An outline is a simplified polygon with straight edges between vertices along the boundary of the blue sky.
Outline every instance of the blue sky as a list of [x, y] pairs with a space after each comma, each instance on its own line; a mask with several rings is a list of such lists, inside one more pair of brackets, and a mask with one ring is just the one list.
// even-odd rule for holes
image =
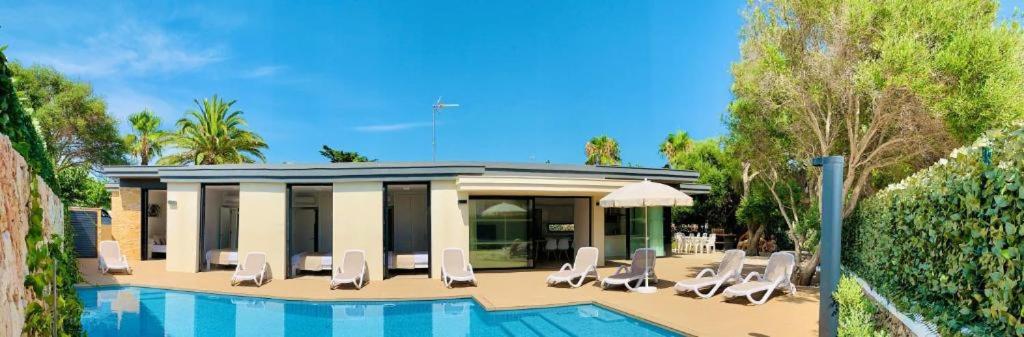
[[199, 98], [215, 94], [237, 100], [251, 127], [268, 141], [267, 162], [324, 162], [317, 152], [322, 143], [387, 161], [430, 161], [430, 105], [440, 96], [463, 107], [444, 112], [439, 119], [439, 159], [529, 162], [582, 163], [584, 144], [591, 136], [606, 134], [619, 140], [624, 162], [646, 166], [664, 165], [656, 147], [670, 131], [685, 130], [697, 139], [725, 134], [722, 118], [730, 98], [729, 65], [737, 59], [744, 1], [528, 1], [349, 1], [296, 6], [283, 2], [125, 4], [106, 2], [0, 4], [0, 44], [8, 44], [7, 56], [23, 63], [43, 63], [93, 84], [96, 92], [107, 100], [109, 113], [120, 119], [147, 106], [162, 116], [168, 129]]

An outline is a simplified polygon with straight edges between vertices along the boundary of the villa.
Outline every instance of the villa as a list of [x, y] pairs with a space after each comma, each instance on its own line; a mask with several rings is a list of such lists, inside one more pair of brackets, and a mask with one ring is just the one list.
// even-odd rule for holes
[[583, 246], [599, 247], [599, 265], [609, 259], [626, 258], [645, 243], [644, 233], [651, 233], [649, 243], [660, 257], [671, 253], [670, 208], [650, 207], [647, 232], [642, 213], [633, 209], [601, 208], [596, 201], [610, 192], [632, 182], [648, 180], [667, 184], [691, 195], [708, 193], [708, 186], [694, 184], [699, 175], [694, 171], [600, 166], [474, 162], [419, 162], [403, 163], [374, 162], [334, 164], [253, 164], [177, 166], [106, 166], [103, 173], [117, 181], [107, 187], [112, 190], [111, 225], [104, 233], [119, 243], [128, 260], [165, 259], [166, 272], [200, 273], [225, 265], [234, 267], [247, 252], [265, 252], [271, 278], [290, 278], [301, 273], [331, 270], [332, 261], [339, 261], [345, 249], [365, 250], [370, 281], [401, 275], [418, 275], [439, 279], [441, 251], [452, 246], [469, 252], [469, 261], [475, 269], [521, 269], [559, 265]]

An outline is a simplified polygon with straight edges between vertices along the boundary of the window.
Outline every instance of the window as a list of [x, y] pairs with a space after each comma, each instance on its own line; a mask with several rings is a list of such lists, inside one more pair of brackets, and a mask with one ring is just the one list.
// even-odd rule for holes
[[571, 223], [548, 223], [547, 226], [547, 231], [553, 233], [571, 233], [575, 231], [575, 224]]

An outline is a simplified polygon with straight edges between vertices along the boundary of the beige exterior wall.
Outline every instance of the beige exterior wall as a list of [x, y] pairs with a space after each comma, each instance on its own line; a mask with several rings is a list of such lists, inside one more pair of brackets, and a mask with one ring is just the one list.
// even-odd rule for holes
[[141, 203], [141, 188], [122, 187], [113, 191], [112, 190], [110, 216], [111, 214], [111, 236], [113, 240], [117, 241], [122, 252], [128, 260], [136, 261], [141, 259], [141, 218], [142, 214]]
[[605, 257], [604, 240], [605, 229], [604, 212], [604, 208], [597, 205], [598, 202], [605, 194], [595, 195], [592, 199], [593, 203], [591, 208], [592, 214], [591, 221], [592, 241], [591, 246], [599, 249], [599, 260], [598, 262], [599, 266], [604, 266], [606, 261]]
[[333, 183], [333, 222], [334, 230], [332, 234], [333, 246], [333, 260], [336, 266], [342, 259], [345, 250], [352, 249], [364, 250], [366, 254], [367, 266], [367, 272], [370, 280], [382, 280], [384, 256], [383, 247], [383, 184], [380, 180], [355, 182]]
[[267, 278], [279, 277], [284, 279], [287, 274], [287, 257], [286, 246], [287, 230], [286, 221], [287, 189], [284, 183], [240, 183], [239, 188], [239, 206], [238, 263], [242, 264], [247, 253], [252, 252], [263, 252], [267, 254], [268, 272]]
[[167, 224], [167, 252], [166, 267], [167, 271], [186, 272], [195, 272], [199, 271], [198, 257], [200, 197], [200, 183], [167, 183], [167, 192], [166, 218]]
[[467, 200], [468, 196], [465, 192], [458, 192], [455, 181], [431, 181], [430, 201], [431, 227], [431, 250], [430, 254], [431, 264], [431, 278], [441, 278], [441, 259], [443, 250], [450, 247], [461, 248], [468, 254], [469, 245], [468, 204], [459, 204], [457, 200]]

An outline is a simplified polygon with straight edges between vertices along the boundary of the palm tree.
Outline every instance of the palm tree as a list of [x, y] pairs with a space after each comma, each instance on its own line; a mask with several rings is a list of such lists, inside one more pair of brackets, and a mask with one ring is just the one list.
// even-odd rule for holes
[[591, 138], [585, 146], [586, 162], [587, 165], [617, 166], [621, 163], [619, 147], [617, 142], [613, 138], [604, 135]]
[[194, 101], [199, 110], [186, 111], [186, 116], [177, 122], [178, 132], [174, 140], [175, 145], [181, 152], [161, 158], [160, 163], [177, 165], [196, 164], [252, 163], [266, 160], [262, 150], [268, 147], [264, 140], [258, 135], [245, 129], [246, 123], [241, 111], [231, 109], [236, 100], [226, 101], [216, 96]]
[[145, 109], [129, 116], [128, 120], [131, 125], [132, 133], [123, 136], [123, 141], [132, 156], [138, 157], [141, 165], [149, 165], [150, 159], [162, 155], [164, 147], [170, 140], [170, 135], [166, 132], [159, 129], [161, 119], [148, 109]]
[[686, 131], [677, 131], [668, 135], [665, 140], [660, 146], [659, 151], [666, 159], [670, 167], [676, 167], [677, 156], [687, 152], [693, 147], [693, 142]]

